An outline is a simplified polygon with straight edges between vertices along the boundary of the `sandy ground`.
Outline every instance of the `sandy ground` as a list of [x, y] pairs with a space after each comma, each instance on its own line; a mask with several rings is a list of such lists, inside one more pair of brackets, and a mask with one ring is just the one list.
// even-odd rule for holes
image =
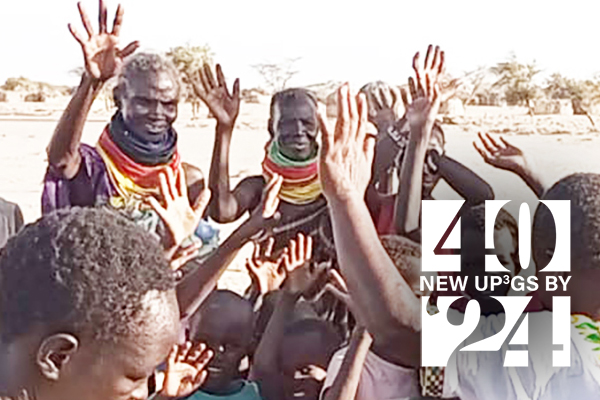
[[[510, 141], [530, 154], [536, 165], [550, 180], [556, 180], [570, 173], [584, 171], [600, 173], [600, 134], [594, 131], [588, 119], [580, 116], [528, 116], [523, 108], [469, 107], [464, 116], [446, 118], [445, 129], [448, 154], [474, 170], [488, 181], [494, 189], [497, 199], [509, 199], [529, 202], [532, 210], [537, 203], [533, 194], [518, 177], [485, 164], [471, 144], [478, 131], [502, 134]], [[27, 221], [32, 221], [40, 216], [40, 199], [46, 163], [45, 149], [68, 98], [58, 98], [42, 104], [22, 103], [13, 99], [0, 105], [0, 196], [19, 204]], [[243, 104], [232, 142], [230, 171], [233, 186], [244, 177], [261, 172], [260, 163], [264, 153], [263, 149], [268, 136], [266, 128], [268, 116], [268, 104]], [[179, 133], [179, 148], [184, 160], [200, 167], [208, 175], [214, 137], [214, 120], [203, 118], [192, 122], [190, 105], [185, 104], [180, 107], [180, 113], [176, 126]], [[242, 262], [250, 249], [246, 248], [223, 277], [221, 285], [241, 292], [250, 283]], [[94, 144], [110, 115], [105, 111], [101, 102], [97, 102], [85, 127], [83, 142]], [[443, 182], [435, 189], [434, 196], [439, 199], [454, 199], [459, 197]], [[221, 225], [221, 238], [225, 237], [237, 224]], [[519, 203], [514, 200], [507, 208], [517, 216]], [[201, 115], [207, 115], [207, 109], [201, 109]]]

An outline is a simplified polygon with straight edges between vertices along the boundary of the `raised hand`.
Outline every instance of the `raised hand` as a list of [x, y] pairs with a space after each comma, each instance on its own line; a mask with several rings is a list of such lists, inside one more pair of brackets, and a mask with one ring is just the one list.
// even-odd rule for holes
[[398, 118], [397, 113], [400, 96], [397, 89], [393, 87], [379, 85], [372, 90], [367, 90], [364, 92], [367, 98], [368, 110], [368, 120], [376, 126], [379, 131], [383, 131], [394, 124]]
[[204, 344], [193, 345], [188, 341], [183, 346], [175, 345], [168, 357], [163, 387], [160, 393], [163, 396], [173, 398], [187, 397], [197, 390], [205, 381], [207, 374], [205, 368], [212, 357], [214, 353]]
[[179, 180], [176, 184], [172, 171], [168, 168], [166, 174], [162, 172], [159, 176], [160, 182], [160, 196], [163, 204], [153, 197], [148, 197], [147, 200], [149, 204], [155, 211], [162, 220], [167, 228], [169, 236], [168, 238], [167, 247], [175, 246], [177, 247], [188, 237], [193, 234], [198, 225], [209, 202], [211, 193], [209, 189], [204, 189], [192, 207], [189, 203], [185, 176], [182, 167], [179, 172]]
[[375, 140], [375, 136], [367, 133], [367, 110], [366, 97], [362, 94], [355, 96], [351, 95], [348, 85], [344, 84], [338, 90], [337, 96], [338, 100], [338, 113], [335, 128], [333, 132], [328, 129], [325, 117], [319, 112], [319, 120], [321, 131], [323, 135], [322, 146], [320, 154], [320, 179], [325, 196], [330, 201], [346, 199], [358, 194], [362, 199], [370, 179]]
[[518, 173], [524, 171], [527, 167], [527, 160], [525, 154], [517, 147], [509, 143], [501, 136], [498, 141], [488, 134], [484, 135], [480, 133], [478, 135], [479, 141], [474, 141], [473, 144], [486, 163], [498, 168]]
[[283, 264], [287, 273], [288, 278], [284, 287], [287, 292], [296, 295], [301, 295], [312, 287], [323, 275], [326, 269], [326, 264], [311, 265], [310, 261], [312, 257], [312, 251], [313, 245], [311, 236], [306, 237], [302, 233], [298, 233], [297, 239], [292, 239], [287, 247], [283, 257]]
[[240, 93], [239, 78], [234, 81], [233, 89], [231, 93], [229, 92], [221, 66], [217, 63], [216, 70], [216, 81], [213, 75], [211, 68], [208, 64], [204, 64], [199, 70], [197, 79], [190, 79], [193, 84], [194, 90], [197, 96], [201, 98], [221, 126], [233, 128], [239, 112], [240, 100]]
[[119, 49], [119, 36], [122, 24], [124, 9], [119, 5], [117, 9], [113, 24], [113, 29], [109, 33], [107, 25], [107, 9], [103, 0], [99, 0], [99, 29], [96, 34], [93, 29], [91, 22], [81, 3], [77, 3], [82, 22], [87, 33], [87, 39], [82, 35], [69, 23], [68, 28], [73, 36], [81, 46], [84, 58], [86, 71], [93, 79], [104, 82], [117, 74], [123, 62], [123, 59], [134, 52], [140, 46], [137, 41], [132, 42], [123, 49]]
[[246, 260], [246, 267], [252, 280], [262, 295], [279, 289], [285, 280], [287, 274], [283, 264], [284, 258], [284, 253], [276, 260], [271, 260], [271, 254], [274, 243], [274, 238], [270, 238], [264, 250], [256, 243], [252, 257]]

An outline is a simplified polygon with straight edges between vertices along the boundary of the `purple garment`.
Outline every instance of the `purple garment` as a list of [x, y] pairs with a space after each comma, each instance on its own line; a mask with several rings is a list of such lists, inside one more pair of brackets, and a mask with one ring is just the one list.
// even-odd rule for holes
[[46, 214], [58, 209], [76, 206], [86, 207], [102, 205], [107, 203], [111, 195], [115, 193], [111, 183], [103, 160], [95, 148], [85, 144], [81, 144], [79, 150], [81, 157], [81, 161], [80, 168], [76, 175], [73, 179], [67, 179], [52, 165], [48, 166], [44, 180], [44, 187], [42, 197], [42, 213]]

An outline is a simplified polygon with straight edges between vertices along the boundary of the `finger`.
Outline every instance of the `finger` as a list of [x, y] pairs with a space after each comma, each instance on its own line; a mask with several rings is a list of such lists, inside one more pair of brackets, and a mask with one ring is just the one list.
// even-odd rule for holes
[[488, 133], [485, 134], [486, 137], [496, 149], [497, 150], [501, 149], [502, 147], [499, 142], [498, 142]]
[[208, 372], [205, 370], [201, 370], [196, 376], [193, 383], [194, 387], [198, 387], [202, 385], [205, 381], [208, 375]]
[[252, 255], [252, 259], [253, 263], [256, 261], [260, 260], [260, 258], [261, 246], [257, 243], [255, 243], [254, 246], [253, 254]]
[[140, 47], [140, 45], [139, 41], [134, 41], [130, 43], [129, 43], [124, 49], [120, 51], [120, 56], [121, 58], [125, 58], [132, 54], [136, 50]]
[[117, 36], [119, 36], [122, 24], [124, 11], [121, 5], [122, 4], [119, 4], [116, 11], [115, 16], [113, 23], [112, 35]]
[[77, 42], [83, 47], [85, 44], [85, 40], [77, 30], [70, 24], [68, 24], [68, 28], [70, 32]]
[[312, 259], [313, 245], [313, 238], [310, 236], [308, 236], [306, 241], [306, 245], [304, 253], [304, 261], [306, 262], [311, 260]]
[[166, 207], [174, 201], [174, 198], [169, 188], [169, 184], [167, 180], [168, 179], [166, 174], [161, 172], [159, 175], [160, 193], [163, 201]]
[[411, 97], [413, 101], [419, 97], [417, 91], [415, 84], [415, 80], [411, 77], [409, 77], [409, 89]]
[[425, 79], [426, 83], [425, 88], [425, 93], [427, 97], [427, 98], [431, 100], [433, 97], [433, 89], [430, 76], [429, 74], [426, 74]]
[[348, 108], [350, 121], [351, 125], [352, 125], [356, 124], [358, 116], [358, 111], [355, 97], [354, 97], [351, 92], [349, 84], [348, 87], [348, 93], [346, 101], [348, 102]]
[[334, 285], [339, 288], [339, 289], [347, 292], [348, 290], [347, 284], [339, 272], [335, 269], [329, 269], [328, 274], [333, 285]]
[[500, 140], [506, 148], [513, 148], [516, 146], [514, 146], [507, 141], [503, 136], [500, 136]]
[[481, 141], [481, 142], [486, 150], [491, 153], [494, 153], [496, 150], [495, 146], [494, 146], [492, 141], [489, 140], [489, 135], [487, 135], [485, 136], [480, 133], [478, 135]]
[[99, 0], [99, 33], [106, 33], [107, 31], [107, 9], [106, 5], [103, 0]]
[[487, 164], [488, 163], [490, 158], [487, 152], [481, 148], [478, 145], [474, 140], [473, 145], [477, 151]]
[[440, 59], [438, 67], [438, 74], [441, 75], [444, 73], [445, 65], [445, 53], [446, 52], [442, 51], [440, 53]]
[[88, 34], [88, 37], [93, 37], [94, 33], [91, 22], [81, 2], [78, 2], [78, 8], [81, 18], [83, 24], [85, 29]]
[[177, 183], [172, 169], [167, 167], [166, 172], [166, 177], [168, 185], [168, 188], [173, 199], [176, 199], [182, 196], [177, 187]]
[[[420, 55], [420, 54], [418, 51], [413, 58], [413, 69], [416, 75], [417, 82], [418, 81], [422, 78], [421, 77], [422, 72], [419, 61]], [[415, 98], [416, 97], [413, 97], [413, 101]]]
[[[291, 239], [288, 245], [289, 252], [287, 256], [287, 260], [291, 265], [289, 266], [293, 268], [296, 266], [296, 262], [297, 246], [296, 240], [292, 239]], [[291, 272], [290, 268], [289, 270], [288, 268], [288, 272]]]
[[204, 369], [209, 362], [212, 358], [214, 354], [211, 349], [205, 348], [201, 353], [197, 360], [196, 359], [195, 367], [198, 369]]
[[356, 100], [358, 111], [358, 122], [356, 132], [355, 140], [358, 145], [363, 144], [367, 133], [368, 121], [368, 107], [367, 103], [366, 98], [363, 93], [359, 93]]
[[327, 283], [325, 286], [326, 290], [332, 294], [339, 300], [343, 302], [350, 309], [351, 299], [350, 295], [346, 292], [342, 291], [338, 288], [330, 283]]
[[274, 236], [268, 239], [267, 245], [264, 253], [265, 257], [270, 258], [272, 255], [272, 251], [274, 246], [275, 240]]
[[433, 46], [430, 44], [427, 49], [427, 50], [424, 63], [425, 72], [426, 71], [430, 70], [432, 65], [429, 64], [430, 60], [431, 62], [433, 58]]
[[433, 59], [431, 65], [431, 69], [436, 75], [438, 72], [439, 64], [438, 64], [440, 61], [440, 48], [439, 46], [435, 46], [434, 54], [433, 55]]
[[319, 109], [317, 116], [320, 129], [322, 136], [322, 143], [321, 156], [324, 156], [328, 154], [329, 149], [331, 149], [333, 145], [334, 141], [333, 135], [327, 126], [325, 117]]
[[[175, 192], [181, 197], [188, 198], [188, 195], [187, 184], [185, 176], [185, 172], [182, 165], [180, 165], [177, 170], [178, 174], [178, 178], [176, 180], [173, 176], [174, 184], [176, 187]], [[172, 170], [169, 168], [168, 170], [170, 174], [172, 174]]]
[[178, 354], [179, 347], [178, 345], [174, 345], [171, 350], [171, 351], [168, 356], [167, 363], [169, 366], [173, 365], [176, 361]]
[[344, 83], [338, 90], [337, 96], [338, 100], [338, 112], [336, 124], [336, 128], [334, 131], [334, 141], [343, 141], [344, 137], [345, 129], [346, 131], [350, 121], [350, 115], [349, 104], [348, 100], [349, 94], [348, 85]]
[[210, 88], [212, 89], [217, 87], [217, 83], [214, 78], [211, 67], [210, 68], [209, 64], [205, 63], [204, 65], [205, 77], [206, 78]]
[[366, 158], [368, 165], [372, 165], [373, 162], [376, 143], [377, 138], [376, 135], [371, 134], [367, 134], [364, 140], [363, 145], [363, 152]]
[[409, 106], [410, 102], [408, 98], [408, 93], [405, 88], [401, 88], [400, 91], [401, 96], [405, 111], [406, 110], [407, 110]]
[[224, 88], [226, 93], [228, 97], [232, 97], [231, 96], [227, 88], [227, 86], [225, 78], [220, 64], [216, 64], [216, 71], [218, 86]]
[[203, 343], [198, 343], [191, 348], [189, 353], [188, 356], [188, 360], [193, 363], [196, 363], [200, 357], [205, 351], [207, 346]]
[[299, 233], [297, 237], [297, 242], [295, 258], [297, 263], [303, 263], [304, 259], [304, 254], [306, 238], [302, 233]]
[[166, 220], [167, 219], [165, 211], [165, 209], [157, 199], [152, 196], [148, 196], [145, 201], [149, 204], [152, 209], [157, 213], [162, 220]]
[[197, 85], [198, 93], [197, 93], [203, 100], [210, 89], [210, 87], [206, 79], [204, 69], [202, 66], [198, 71], [198, 76], [200, 80], [201, 85]]
[[235, 99], [239, 99], [240, 95], [240, 82], [239, 78], [236, 78], [236, 79], [234, 82], [232, 94], [232, 98]]

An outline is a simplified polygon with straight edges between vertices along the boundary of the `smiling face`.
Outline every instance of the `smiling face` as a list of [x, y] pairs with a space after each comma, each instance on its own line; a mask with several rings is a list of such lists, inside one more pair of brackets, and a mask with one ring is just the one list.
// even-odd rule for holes
[[152, 135], [161, 134], [167, 131], [175, 121], [178, 109], [179, 87], [172, 73], [166, 70], [150, 70], [140, 72], [129, 78], [121, 85], [123, 86], [119, 91], [119, 100], [123, 117], [127, 127], [137, 133]]
[[212, 350], [214, 355], [207, 367], [208, 375], [201, 389], [206, 392], [214, 394], [228, 394], [237, 389], [235, 385], [239, 378], [239, 369], [242, 359], [249, 354], [253, 335], [253, 314], [251, 304], [246, 300], [232, 293], [225, 291], [219, 291], [212, 293], [193, 318], [192, 327], [189, 338], [195, 343], [204, 343]]
[[316, 141], [318, 132], [317, 113], [317, 108], [315, 102], [305, 94], [285, 97], [278, 100], [273, 108], [270, 124], [271, 133], [278, 142], [282, 153], [289, 158], [298, 161], [302, 161], [306, 160], [315, 154], [318, 146]]

